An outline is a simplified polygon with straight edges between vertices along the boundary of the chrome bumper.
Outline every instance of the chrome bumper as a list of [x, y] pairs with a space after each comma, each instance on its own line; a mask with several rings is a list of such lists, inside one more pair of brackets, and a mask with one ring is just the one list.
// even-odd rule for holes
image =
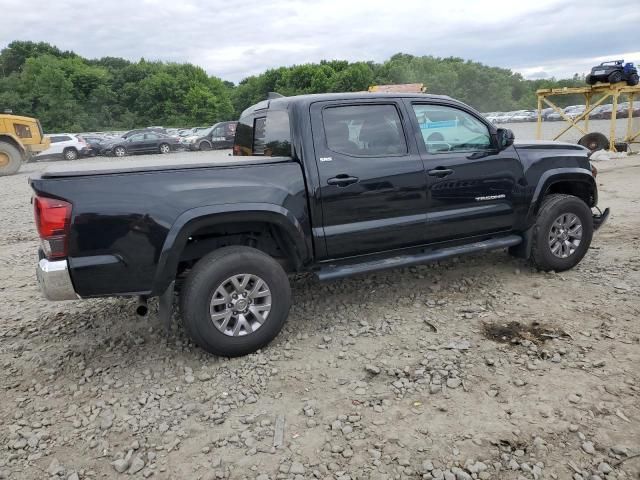
[[70, 276], [67, 261], [65, 260], [51, 261], [44, 258], [39, 260], [36, 271], [39, 286], [42, 292], [47, 299], [56, 301], [61, 300], [71, 300], [79, 298], [75, 292]]

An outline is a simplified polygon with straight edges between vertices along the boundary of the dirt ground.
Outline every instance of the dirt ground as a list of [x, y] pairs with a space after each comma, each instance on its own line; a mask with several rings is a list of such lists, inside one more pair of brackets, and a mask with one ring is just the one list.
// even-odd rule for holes
[[293, 279], [294, 305], [284, 331], [270, 346], [257, 354], [231, 360], [210, 356], [191, 344], [177, 318], [167, 335], [155, 317], [155, 303], [150, 316], [141, 320], [134, 315], [135, 300], [105, 299], [56, 303], [44, 301], [37, 288], [34, 273], [38, 243], [29, 202], [28, 175], [47, 164], [27, 165], [19, 175], [0, 178], [0, 320], [0, 479], [64, 478], [69, 480], [103, 478], [210, 479], [479, 479], [640, 479], [640, 422], [640, 155], [599, 164], [600, 205], [612, 207], [611, 219], [595, 237], [592, 247], [578, 268], [560, 274], [535, 272], [528, 264], [499, 252], [323, 284], [304, 276]]

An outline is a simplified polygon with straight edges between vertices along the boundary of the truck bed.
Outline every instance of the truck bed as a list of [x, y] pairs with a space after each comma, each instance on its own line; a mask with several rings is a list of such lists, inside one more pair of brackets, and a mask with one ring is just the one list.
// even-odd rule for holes
[[74, 164], [49, 167], [40, 174], [40, 178], [57, 178], [142, 172], [153, 171], [193, 169], [211, 167], [219, 167], [266, 164], [280, 163], [293, 161], [290, 157], [240, 156], [231, 156], [224, 152], [211, 151], [204, 154], [196, 154], [189, 158], [185, 156], [177, 159], [173, 156], [164, 157], [157, 155], [149, 157], [127, 158], [90, 162], [77, 162], [80, 164]]

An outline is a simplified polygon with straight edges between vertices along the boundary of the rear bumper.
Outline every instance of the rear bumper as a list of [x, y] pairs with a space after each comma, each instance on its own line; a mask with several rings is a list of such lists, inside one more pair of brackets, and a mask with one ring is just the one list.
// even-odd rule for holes
[[38, 282], [41, 291], [47, 299], [56, 301], [61, 300], [71, 300], [79, 298], [75, 292], [69, 272], [67, 260], [51, 261], [45, 258], [39, 260], [36, 270]]
[[606, 208], [604, 211], [593, 215], [593, 222], [594, 230], [598, 230], [607, 220], [610, 213], [610, 209]]

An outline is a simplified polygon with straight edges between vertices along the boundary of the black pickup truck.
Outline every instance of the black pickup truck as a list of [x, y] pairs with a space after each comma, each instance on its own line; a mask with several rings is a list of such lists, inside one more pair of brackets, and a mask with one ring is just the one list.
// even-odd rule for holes
[[593, 213], [597, 203], [596, 170], [589, 164], [589, 151], [578, 145], [553, 142], [515, 142], [512, 131], [496, 128], [473, 109], [446, 96], [360, 93], [310, 95], [269, 99], [244, 111], [238, 124], [232, 156], [174, 161], [164, 159], [130, 160], [51, 169], [31, 177], [36, 222], [42, 242], [36, 274], [44, 294], [52, 300], [115, 296], [138, 296], [143, 311], [147, 297], [159, 297], [160, 317], [169, 318], [177, 292], [184, 326], [195, 342], [210, 352], [227, 356], [244, 355], [265, 345], [277, 335], [287, 318], [292, 298], [287, 274], [308, 271], [325, 280], [443, 259], [469, 253], [508, 248], [511, 254], [530, 259], [539, 269], [561, 271], [575, 266], [586, 254], [594, 232], [606, 219], [609, 211]]

